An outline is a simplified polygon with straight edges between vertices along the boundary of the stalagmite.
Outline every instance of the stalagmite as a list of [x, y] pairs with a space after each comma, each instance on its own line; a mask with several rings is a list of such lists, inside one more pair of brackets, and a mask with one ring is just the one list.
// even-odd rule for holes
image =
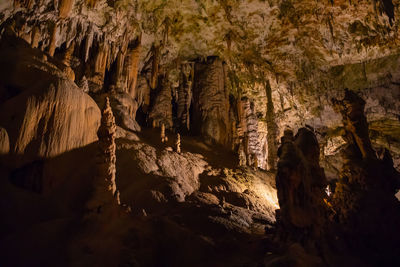
[[175, 148], [176, 152], [180, 154], [181, 152], [181, 137], [179, 133], [177, 133], [175, 145]]
[[361, 153], [363, 158], [376, 158], [371, 142], [369, 138], [368, 127], [368, 123], [366, 118], [364, 114], [365, 101], [350, 90], [346, 89], [345, 92], [345, 97], [342, 101], [334, 99], [332, 100], [335, 110], [342, 115], [343, 121], [344, 126], [346, 130], [346, 135], [345, 137], [347, 141], [352, 143], [356, 143]]
[[105, 105], [102, 111], [101, 125], [98, 131], [99, 143], [99, 150], [96, 174], [94, 182], [95, 184], [95, 189], [92, 200], [87, 204], [90, 211], [97, 211], [97, 213], [108, 212], [110, 208], [118, 205], [118, 196], [115, 179], [116, 177], [116, 143], [115, 145], [116, 128], [115, 119], [107, 96]]
[[323, 169], [319, 166], [319, 147], [318, 142], [314, 134], [306, 128], [302, 128], [294, 138], [292, 130], [286, 130], [282, 139], [278, 152], [279, 159], [276, 180], [276, 184], [280, 209], [276, 211], [280, 237], [284, 240], [288, 239], [296, 242], [300, 242], [304, 245], [309, 245], [319, 240], [322, 234], [324, 224], [326, 220], [325, 215], [325, 207], [324, 200], [327, 183]]
[[[371, 255], [376, 258], [377, 267], [381, 264], [383, 259], [389, 259], [391, 255], [399, 255], [398, 244], [400, 237], [398, 229], [400, 222], [400, 204], [394, 195], [400, 187], [400, 174], [393, 166], [393, 162], [389, 153], [385, 152], [381, 159], [377, 158], [369, 137], [369, 129], [364, 110], [365, 101], [354, 92], [346, 90], [344, 100], [333, 100], [336, 110], [342, 114], [345, 132], [344, 137], [347, 143], [346, 147], [342, 151], [343, 164], [340, 174], [340, 178], [336, 185], [331, 204], [334, 210], [334, 222], [339, 224], [339, 229], [348, 242], [350, 247], [361, 255]], [[379, 244], [379, 248], [371, 249], [374, 244]]]
[[165, 135], [165, 126], [163, 122], [161, 125], [161, 133], [160, 131], [161, 142], [164, 143], [168, 141], [168, 137]]

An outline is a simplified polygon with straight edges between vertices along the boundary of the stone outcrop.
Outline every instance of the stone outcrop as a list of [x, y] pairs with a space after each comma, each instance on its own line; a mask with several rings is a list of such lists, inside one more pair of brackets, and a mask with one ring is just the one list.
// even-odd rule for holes
[[208, 143], [215, 143], [230, 147], [232, 138], [232, 130], [230, 129], [229, 112], [229, 103], [228, 92], [225, 87], [225, 80], [224, 63], [219, 58], [213, 57], [209, 57], [206, 62], [197, 62], [195, 65], [194, 79], [193, 96], [193, 119], [192, 124], [194, 132], [202, 136]]
[[281, 140], [281, 145], [278, 151], [279, 158], [276, 179], [276, 184], [280, 208], [277, 212], [277, 221], [279, 228], [280, 237], [284, 240], [288, 240], [301, 243], [307, 246], [314, 243], [321, 238], [324, 225], [326, 221], [326, 213], [324, 201], [326, 197], [325, 190], [327, 183], [323, 169], [319, 165], [319, 146], [316, 137], [312, 132], [305, 128], [301, 128], [295, 137], [291, 130], [286, 130]]
[[[85, 146], [97, 140], [96, 130], [100, 122], [100, 111], [93, 99], [79, 89], [73, 82], [66, 78], [62, 72], [56, 65], [41, 60], [41, 53], [32, 49], [23, 43], [10, 40], [2, 43], [1, 53], [5, 55], [1, 57], [2, 70], [0, 75], [5, 88], [13, 88], [12, 93], [6, 93], [6, 97], [0, 107], [0, 123], [6, 130], [9, 137], [10, 153], [19, 157], [17, 165], [37, 159], [54, 157], [68, 151]], [[10, 50], [11, 44], [14, 49]]]
[[140, 131], [141, 129], [140, 125], [136, 122], [135, 117], [136, 119], [136, 113], [138, 106], [137, 102], [127, 93], [122, 91], [114, 91], [114, 90], [107, 94], [94, 95], [94, 97], [99, 106], [103, 107], [105, 103], [105, 98], [109, 97], [111, 106], [116, 120], [117, 125], [127, 130], [132, 131]]
[[[352, 91], [346, 90], [343, 100], [333, 100], [336, 109], [342, 114], [345, 130], [344, 137], [346, 141], [346, 148], [342, 151], [343, 164], [331, 203], [334, 210], [333, 221], [339, 225], [341, 236], [355, 255], [368, 255], [368, 260], [374, 264], [393, 265], [399, 265], [397, 244], [400, 240], [398, 228], [400, 221], [400, 204], [394, 195], [400, 187], [400, 173], [393, 168], [393, 161], [388, 151], [384, 149], [378, 158], [372, 148], [368, 132], [368, 125], [364, 113], [364, 100]], [[379, 247], [374, 246], [379, 243]]]

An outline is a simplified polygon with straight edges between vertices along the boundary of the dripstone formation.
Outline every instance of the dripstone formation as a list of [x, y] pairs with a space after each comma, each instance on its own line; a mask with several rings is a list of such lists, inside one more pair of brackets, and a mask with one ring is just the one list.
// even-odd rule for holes
[[102, 111], [101, 125], [98, 131], [99, 143], [99, 148], [98, 161], [96, 173], [94, 180], [95, 187], [92, 199], [88, 204], [88, 209], [95, 212], [100, 213], [105, 211], [109, 211], [110, 207], [118, 205], [120, 201], [116, 185], [116, 143], [115, 145], [116, 128], [115, 119], [113, 115], [108, 97], [107, 96], [105, 105]]
[[386, 149], [379, 159], [372, 147], [368, 133], [368, 124], [364, 112], [365, 101], [352, 91], [346, 90], [344, 100], [333, 100], [334, 106], [342, 115], [345, 128], [344, 138], [348, 144], [342, 153], [343, 165], [338, 182], [331, 202], [334, 210], [334, 221], [338, 226], [345, 242], [351, 250], [356, 252], [360, 255], [369, 255], [368, 257], [375, 264], [382, 264], [386, 266], [393, 266], [400, 263], [398, 256], [400, 252], [398, 245], [400, 238], [399, 226], [400, 222], [400, 204], [395, 195], [400, 186], [400, 174], [394, 169], [390, 154]]
[[[343, 138], [346, 142], [346, 147], [342, 150], [343, 164], [338, 181], [333, 187], [333, 193], [330, 197], [324, 192], [328, 184], [323, 170], [319, 164], [319, 145], [316, 137], [313, 132], [302, 127], [294, 137], [291, 130], [286, 130], [282, 138], [278, 153], [279, 158], [276, 179], [276, 184], [280, 208], [276, 211], [278, 240], [291, 243], [300, 244], [305, 253], [313, 255], [326, 265], [350, 265], [353, 260], [355, 265], [372, 266], [398, 266], [400, 262], [397, 256], [400, 252], [398, 245], [400, 238], [399, 226], [400, 222], [400, 204], [395, 195], [399, 188], [400, 175], [393, 166], [393, 161], [389, 152], [385, 148], [376, 153], [371, 144], [368, 128], [368, 123], [364, 113], [365, 101], [355, 93], [349, 90], [345, 90], [344, 100], [331, 100], [335, 108], [342, 115], [344, 127]], [[340, 261], [339, 253], [343, 257]], [[295, 260], [296, 264], [302, 261]]]
[[319, 165], [319, 148], [317, 140], [314, 134], [309, 130], [305, 128], [301, 128], [295, 137], [291, 130], [286, 130], [281, 140], [281, 145], [278, 151], [279, 158], [276, 179], [276, 184], [280, 208], [277, 212], [277, 222], [280, 228], [278, 233], [283, 240], [289, 240], [307, 245], [312, 241], [318, 240], [321, 236], [325, 219], [325, 206], [323, 200], [325, 196], [325, 190], [327, 183], [323, 169]]

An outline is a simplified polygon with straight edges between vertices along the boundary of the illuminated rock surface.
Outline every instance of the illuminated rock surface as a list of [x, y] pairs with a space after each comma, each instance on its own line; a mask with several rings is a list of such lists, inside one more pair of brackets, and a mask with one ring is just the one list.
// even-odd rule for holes
[[[0, 2], [0, 212], [6, 216], [0, 221], [0, 266], [277, 266], [340, 266], [391, 265], [398, 239], [398, 201], [393, 197], [399, 188], [398, 175], [400, 164], [400, 4], [393, 0], [359, 1], [265, 0], [151, 0], [12, 0]], [[110, 104], [105, 110], [116, 118], [100, 122], [107, 98]], [[103, 201], [114, 203], [111, 212], [100, 212]], [[280, 140], [287, 129], [298, 135]]]

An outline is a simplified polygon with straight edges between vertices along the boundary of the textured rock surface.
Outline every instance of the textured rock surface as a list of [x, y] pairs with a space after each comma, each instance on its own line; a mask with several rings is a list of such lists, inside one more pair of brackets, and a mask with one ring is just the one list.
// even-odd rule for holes
[[4, 155], [9, 153], [10, 148], [9, 139], [7, 131], [3, 128], [0, 127], [0, 155]]
[[155, 101], [153, 105], [149, 114], [149, 118], [152, 120], [152, 125], [157, 126], [161, 126], [163, 123], [167, 129], [171, 129], [173, 127], [172, 104], [172, 97], [171, 86], [165, 78], [162, 83], [159, 87], [160, 87], [159, 92], [155, 98]]
[[287, 130], [282, 138], [282, 143], [278, 151], [278, 169], [276, 177], [276, 182], [280, 208], [277, 217], [278, 224], [283, 228], [280, 231], [282, 238], [309, 245], [308, 242], [314, 242], [320, 239], [322, 235], [322, 231], [326, 220], [324, 198], [326, 198], [325, 190], [327, 183], [323, 169], [319, 165], [319, 149], [318, 142], [314, 134], [305, 128], [301, 128], [294, 138], [291, 131]]
[[[385, 265], [398, 264], [396, 245], [400, 239], [400, 233], [396, 230], [400, 220], [400, 204], [394, 195], [400, 187], [400, 173], [393, 168], [393, 161], [389, 152], [385, 150], [377, 157], [375, 152], [372, 148], [368, 133], [368, 125], [364, 112], [364, 100], [350, 91], [346, 91], [344, 99], [334, 101], [336, 109], [342, 114], [345, 130], [346, 147], [343, 151], [343, 166], [341, 170], [341, 174], [332, 199], [332, 205], [335, 211], [335, 217], [341, 228], [350, 248], [360, 255], [370, 254], [371, 260], [376, 264], [384, 262]], [[382, 245], [378, 248], [371, 249], [372, 245], [378, 243]], [[374, 255], [372, 251], [379, 252]]]
[[193, 114], [194, 118], [192, 122], [193, 128], [196, 133], [199, 134], [209, 142], [224, 145], [229, 147], [232, 139], [229, 118], [229, 104], [228, 93], [225, 86], [225, 75], [223, 63], [219, 58], [210, 58], [204, 63], [196, 63], [195, 68], [193, 94], [194, 111]]
[[[10, 142], [10, 152], [21, 157], [21, 162], [42, 158], [54, 157], [68, 151], [85, 146], [97, 140], [96, 130], [100, 120], [100, 112], [95, 102], [88, 95], [84, 93], [72, 82], [64, 77], [62, 73], [55, 65], [41, 60], [34, 56], [39, 53], [34, 52], [30, 53], [30, 49], [23, 44], [16, 42], [18, 49], [12, 50], [2, 50], [3, 54], [8, 52], [8, 56], [2, 57], [3, 63], [13, 70], [13, 75], [3, 79], [3, 83], [9, 88], [17, 88], [17, 94], [7, 99], [1, 106], [0, 124], [7, 130]], [[24, 56], [22, 61], [8, 61], [13, 54]], [[8, 75], [4, 71], [1, 75]], [[28, 77], [23, 80], [19, 77]]]
[[116, 128], [115, 119], [113, 115], [109, 100], [107, 97], [102, 113], [101, 123], [97, 133], [99, 138], [98, 147], [99, 145], [97, 168], [94, 179], [94, 192], [92, 198], [88, 204], [88, 208], [90, 211], [95, 213], [110, 212], [110, 208], [115, 208], [119, 201], [117, 198], [116, 173], [116, 146], [115, 142], [116, 132]]

